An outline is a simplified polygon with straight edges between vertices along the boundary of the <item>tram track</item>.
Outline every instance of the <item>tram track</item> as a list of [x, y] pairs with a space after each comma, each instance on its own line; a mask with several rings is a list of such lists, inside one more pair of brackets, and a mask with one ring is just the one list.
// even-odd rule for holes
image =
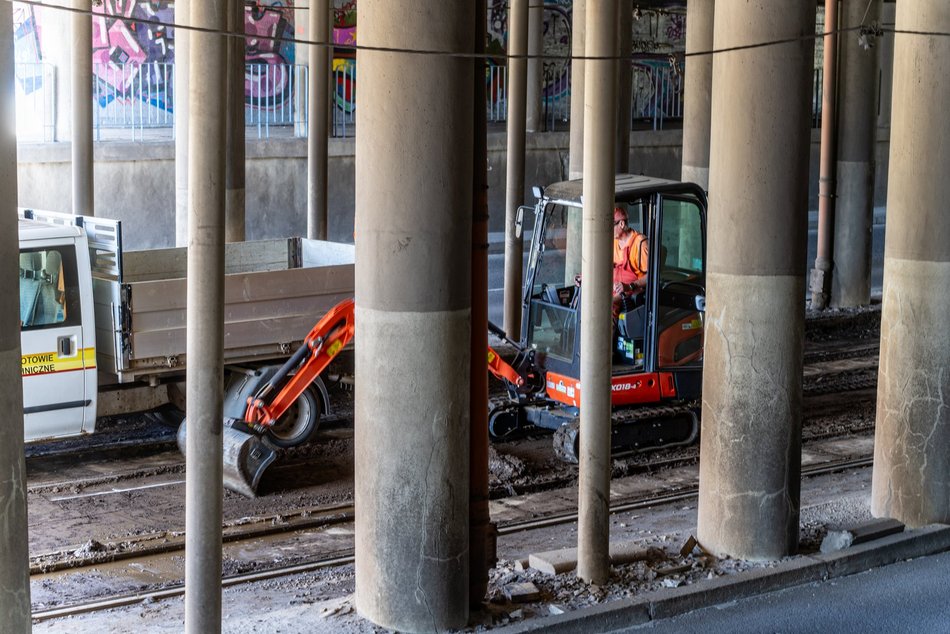
[[[147, 601], [155, 601], [182, 596], [185, 590], [184, 582], [165, 584], [161, 587], [113, 596], [99, 597], [86, 601], [36, 610], [31, 614], [34, 622], [67, 617], [126, 606]], [[222, 578], [222, 587], [230, 587], [354, 564], [354, 553], [350, 550], [321, 556], [297, 563], [267, 567], [249, 572], [227, 575]], [[615, 515], [646, 508], [695, 500], [699, 492], [698, 484], [672, 492], [663, 492], [611, 501], [610, 514]], [[576, 509], [569, 509], [559, 513], [552, 513], [519, 521], [503, 523], [498, 526], [498, 536], [506, 536], [570, 524], [577, 522], [578, 516]], [[873, 464], [873, 457], [853, 457], [801, 468], [803, 478], [855, 469], [867, 468]], [[323, 509], [328, 513], [333, 513], [337, 522], [352, 521], [354, 510], [352, 505], [339, 505], [331, 509]], [[298, 525], [290, 529], [275, 529], [268, 534], [289, 530], [304, 530], [304, 526]], [[255, 537], [266, 534], [262, 530]], [[166, 553], [177, 548], [169, 547]]]

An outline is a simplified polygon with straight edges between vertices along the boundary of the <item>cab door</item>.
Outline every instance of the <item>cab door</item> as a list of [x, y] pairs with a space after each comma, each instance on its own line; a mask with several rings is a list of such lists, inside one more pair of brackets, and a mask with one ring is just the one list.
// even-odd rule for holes
[[87, 376], [95, 377], [95, 354], [84, 339], [79, 270], [75, 241], [38, 240], [20, 244], [19, 290], [22, 358], [21, 371], [23, 380], [25, 437], [27, 441], [47, 438], [76, 435], [82, 432], [85, 419], [94, 413], [94, 398], [87, 397]]
[[[675, 395], [683, 399], [697, 398], [701, 393], [704, 335], [705, 287], [705, 204], [701, 197], [689, 195], [661, 195], [659, 199], [653, 236], [655, 248], [651, 249], [652, 286], [657, 290], [651, 300], [656, 318], [652, 321], [653, 335], [649, 338], [653, 348], [651, 354], [658, 372], [667, 373], [675, 388]], [[670, 383], [661, 379], [662, 386]]]

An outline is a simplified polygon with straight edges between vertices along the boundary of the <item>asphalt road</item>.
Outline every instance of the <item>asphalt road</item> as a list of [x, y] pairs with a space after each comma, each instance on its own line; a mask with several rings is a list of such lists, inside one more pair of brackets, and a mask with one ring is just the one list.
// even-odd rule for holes
[[[504, 273], [504, 255], [500, 253], [491, 253], [489, 257], [489, 290], [488, 294], [489, 310], [489, 320], [499, 326], [503, 326], [503, 295]], [[872, 296], [880, 296], [882, 289], [884, 250], [884, 224], [878, 224], [873, 226], [872, 237]], [[807, 261], [809, 270], [813, 265], [816, 255], [817, 231], [812, 229], [809, 234]], [[525, 262], [527, 259], [529, 246], [526, 241], [525, 248]]]
[[688, 634], [721, 634], [764, 633], [787, 634], [826, 632], [855, 633], [922, 633], [947, 634], [950, 630], [950, 552], [889, 565], [852, 576], [801, 586], [713, 607], [619, 631]]

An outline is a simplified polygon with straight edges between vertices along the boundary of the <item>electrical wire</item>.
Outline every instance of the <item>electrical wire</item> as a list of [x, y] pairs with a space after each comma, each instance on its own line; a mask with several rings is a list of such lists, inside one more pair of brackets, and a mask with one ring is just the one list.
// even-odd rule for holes
[[[610, 61], [633, 60], [633, 56], [589, 56], [538, 54], [505, 55], [402, 47], [391, 47], [360, 44], [341, 44], [290, 37], [254, 34], [255, 39], [277, 42], [329, 48], [357, 53], [361, 51], [426, 56], [438, 56], [462, 59], [520, 60], [565, 61], [581, 60], [586, 61]], [[674, 54], [683, 57], [697, 57], [723, 54], [802, 42], [830, 36], [833, 32], [825, 32], [702, 51], [694, 51]], [[128, 22], [152, 26], [179, 29], [190, 32], [231, 37], [249, 37], [246, 33], [182, 24], [154, 19], [136, 17], [116, 16]], [[63, 11], [77, 15], [87, 15], [93, 18], [112, 17], [94, 11], [52, 4], [39, 0], [3, 0], [9, 3], [18, 2], [25, 5]], [[907, 35], [929, 37], [950, 37], [950, 32], [880, 28], [880, 34]], [[835, 29], [834, 35], [864, 29], [865, 25]]]

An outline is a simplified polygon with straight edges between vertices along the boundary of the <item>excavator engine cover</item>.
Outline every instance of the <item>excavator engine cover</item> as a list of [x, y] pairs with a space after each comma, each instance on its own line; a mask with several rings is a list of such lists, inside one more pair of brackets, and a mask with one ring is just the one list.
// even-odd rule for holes
[[[262, 441], [260, 437], [253, 433], [244, 422], [233, 418], [225, 417], [222, 433], [223, 447], [223, 481], [225, 488], [250, 498], [255, 497], [258, 484], [263, 473], [276, 457], [276, 453], [274, 449]], [[183, 421], [178, 429], [177, 440], [178, 446], [183, 455], [186, 455], [187, 421]]]

